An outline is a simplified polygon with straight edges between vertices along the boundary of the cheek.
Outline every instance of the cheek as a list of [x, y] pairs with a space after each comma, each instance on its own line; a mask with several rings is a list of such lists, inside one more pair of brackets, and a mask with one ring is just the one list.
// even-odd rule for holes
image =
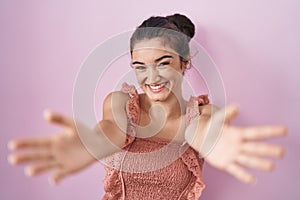
[[147, 75], [145, 74], [137, 74], [136, 72], [136, 79], [139, 84], [140, 84], [144, 83], [147, 77]]
[[172, 80], [180, 80], [183, 76], [182, 72], [180, 72], [174, 69], [167, 69], [169, 70], [164, 70], [166, 71], [161, 72], [161, 76], [162, 76], [167, 79]]
[[[172, 69], [161, 70], [163, 71], [158, 72], [157, 76], [159, 76], [161, 80], [165, 80], [173, 82], [177, 82], [182, 80], [183, 75], [182, 72], [176, 70], [171, 68]], [[136, 77], [136, 79], [139, 85], [144, 85], [147, 80], [149, 74], [146, 72], [144, 73], [135, 73]]]

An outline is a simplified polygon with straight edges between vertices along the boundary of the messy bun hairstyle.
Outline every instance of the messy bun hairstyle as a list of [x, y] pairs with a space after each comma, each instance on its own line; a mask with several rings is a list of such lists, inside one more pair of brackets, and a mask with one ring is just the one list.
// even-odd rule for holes
[[130, 47], [131, 55], [134, 48], [135, 44], [141, 41], [146, 39], [150, 39], [159, 38], [165, 46], [166, 44], [175, 51], [180, 57], [181, 61], [188, 62], [190, 55], [189, 42], [193, 37], [195, 33], [195, 27], [191, 20], [185, 16], [180, 14], [170, 15], [165, 17], [159, 16], [153, 16], [144, 21], [141, 25], [137, 27], [130, 39]]
[[191, 20], [185, 16], [180, 14], [175, 14], [166, 17], [170, 23], [173, 23], [179, 30], [181, 32], [188, 36], [190, 39], [193, 38], [193, 37], [195, 33], [195, 27]]

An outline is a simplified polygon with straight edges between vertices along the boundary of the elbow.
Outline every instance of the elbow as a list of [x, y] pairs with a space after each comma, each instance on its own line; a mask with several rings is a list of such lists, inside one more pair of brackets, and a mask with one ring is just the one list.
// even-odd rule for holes
[[107, 142], [109, 142], [113, 144], [115, 146], [120, 148], [124, 145], [126, 137], [126, 134], [117, 127], [116, 126], [114, 123], [109, 120], [103, 120], [99, 122], [95, 128], [97, 134], [101, 134], [106, 138]]

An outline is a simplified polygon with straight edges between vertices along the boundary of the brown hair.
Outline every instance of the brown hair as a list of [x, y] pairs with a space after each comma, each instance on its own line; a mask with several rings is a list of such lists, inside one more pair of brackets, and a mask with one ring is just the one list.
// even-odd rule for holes
[[170, 15], [165, 17], [159, 16], [155, 16], [151, 17], [146, 20], [136, 29], [131, 37], [130, 42], [130, 48], [131, 54], [136, 43], [145, 39], [160, 38], [164, 44], [166, 44], [179, 54], [181, 61], [188, 61], [189, 59], [190, 51], [189, 46], [189, 42], [195, 33], [195, 27], [191, 20], [185, 16], [180, 14]]

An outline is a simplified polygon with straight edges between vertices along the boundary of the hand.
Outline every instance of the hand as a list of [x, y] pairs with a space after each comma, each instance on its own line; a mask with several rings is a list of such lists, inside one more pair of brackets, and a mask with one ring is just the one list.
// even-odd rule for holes
[[[30, 138], [14, 140], [9, 143], [9, 147], [13, 150], [21, 150], [24, 152], [15, 152], [7, 158], [11, 164], [21, 164], [25, 163], [30, 165], [26, 169], [26, 175], [33, 176], [56, 169], [49, 180], [51, 183], [56, 184], [64, 178], [82, 170], [93, 163], [95, 159], [85, 148], [80, 139], [73, 119], [57, 113], [45, 112], [44, 118], [51, 123], [56, 124], [62, 127], [61, 133], [56, 133], [49, 136], [34, 138]], [[88, 131], [93, 131], [80, 123], [81, 128]], [[84, 133], [87, 134], [94, 134], [92, 133]]]
[[[203, 126], [203, 120], [201, 126], [199, 126], [200, 134], [204, 135], [208, 133], [204, 142], [203, 136], [201, 140], [201, 147], [199, 151], [199, 140], [193, 144], [194, 148], [198, 148], [199, 152], [204, 155], [206, 160], [211, 166], [229, 173], [244, 183], [252, 183], [254, 180], [254, 176], [245, 168], [252, 168], [257, 170], [270, 171], [274, 168], [274, 162], [269, 158], [281, 158], [284, 154], [284, 149], [280, 146], [259, 141], [265, 139], [279, 137], [286, 135], [287, 129], [283, 126], [263, 126], [241, 127], [230, 125], [230, 120], [234, 118], [238, 114], [238, 110], [236, 106], [228, 106], [227, 108], [217, 111]], [[203, 130], [207, 132], [203, 134]]]

